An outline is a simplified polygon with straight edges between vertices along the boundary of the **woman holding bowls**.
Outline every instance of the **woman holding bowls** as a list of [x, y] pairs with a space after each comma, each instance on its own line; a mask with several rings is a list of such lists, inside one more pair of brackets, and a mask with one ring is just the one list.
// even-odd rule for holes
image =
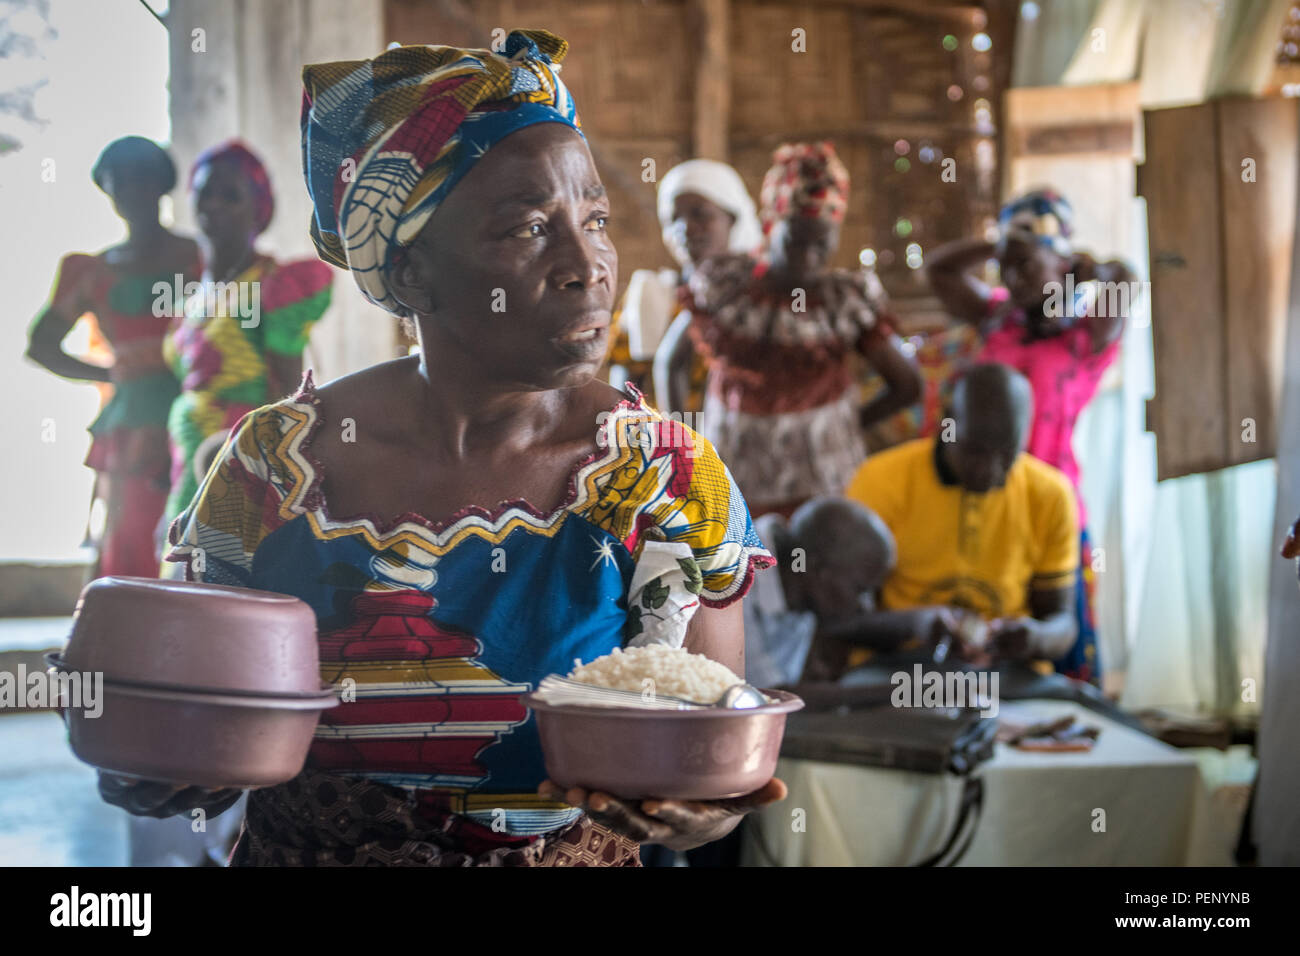
[[[742, 599], [756, 570], [771, 564], [730, 475], [709, 445], [658, 417], [633, 390], [623, 394], [592, 378], [604, 358], [618, 259], [607, 234], [608, 202], [558, 67], [568, 44], [545, 31], [516, 31], [502, 53], [423, 46], [392, 49], [374, 60], [307, 66], [303, 124], [305, 169], [314, 206], [313, 237], [324, 260], [350, 270], [367, 299], [417, 326], [420, 351], [317, 388], [307, 379], [296, 397], [254, 411], [238, 426], [191, 506], [172, 527], [173, 560], [187, 561], [195, 578], [295, 595], [316, 611], [324, 678], [355, 681], [356, 699], [325, 713], [303, 773], [286, 784], [252, 791], [233, 865], [638, 865], [639, 841], [686, 849], [722, 837], [745, 813], [785, 795], [780, 780], [736, 801], [620, 801], [616, 795], [557, 789], [546, 778], [535, 724], [517, 698], [544, 677], [633, 642], [679, 644], [743, 670]], [[113, 779], [111, 799], [138, 812], [179, 812], [210, 797], [204, 791], [125, 786]]]

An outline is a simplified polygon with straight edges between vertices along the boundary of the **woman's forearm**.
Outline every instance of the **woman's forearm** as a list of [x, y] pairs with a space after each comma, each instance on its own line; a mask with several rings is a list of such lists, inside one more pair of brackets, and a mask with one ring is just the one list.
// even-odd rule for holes
[[656, 401], [661, 412], [684, 412], [689, 389], [689, 372], [693, 351], [688, 329], [691, 319], [690, 312], [682, 312], [671, 324], [656, 352], [653, 363], [653, 379]]
[[953, 317], [963, 321], [978, 322], [984, 320], [990, 291], [986, 285], [970, 273], [977, 266], [995, 255], [996, 245], [983, 239], [968, 238], [950, 242], [927, 254], [925, 258], [925, 272], [931, 287], [946, 309]]
[[51, 349], [32, 344], [26, 352], [28, 358], [55, 374], [71, 380], [99, 382], [111, 382], [109, 367], [95, 365], [69, 355], [57, 346]]
[[848, 619], [819, 627], [818, 637], [883, 651], [890, 651], [915, 638], [928, 636], [933, 629], [934, 621], [933, 609], [926, 607], [903, 610], [865, 612]]
[[1034, 636], [1034, 652], [1032, 656], [1054, 661], [1064, 657], [1073, 646], [1077, 638], [1077, 621], [1073, 611], [1065, 610], [1037, 620]]
[[918, 402], [922, 396], [923, 382], [915, 363], [902, 354], [896, 336], [891, 336], [866, 351], [866, 358], [884, 380], [886, 388], [861, 409], [860, 418], [862, 427], [867, 428], [893, 414]]

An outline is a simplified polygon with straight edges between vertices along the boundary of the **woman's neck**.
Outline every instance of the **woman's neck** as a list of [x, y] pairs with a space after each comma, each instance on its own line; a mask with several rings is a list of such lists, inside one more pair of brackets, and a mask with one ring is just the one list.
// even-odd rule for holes
[[256, 256], [252, 242], [246, 242], [217, 244], [201, 236], [201, 242], [204, 261], [204, 279], [210, 281], [229, 281], [249, 266]]
[[157, 218], [138, 222], [127, 222], [128, 232], [126, 245], [133, 250], [144, 253], [152, 252], [160, 248], [169, 233]]
[[415, 366], [415, 406], [421, 410], [422, 431], [448, 456], [462, 459], [482, 449], [509, 446], [524, 448], [532, 446], [556, 429], [556, 422], [565, 416], [557, 414], [569, 399], [568, 389], [538, 389], [497, 379], [491, 370], [480, 367], [451, 337], [431, 334], [421, 325], [418, 362]]

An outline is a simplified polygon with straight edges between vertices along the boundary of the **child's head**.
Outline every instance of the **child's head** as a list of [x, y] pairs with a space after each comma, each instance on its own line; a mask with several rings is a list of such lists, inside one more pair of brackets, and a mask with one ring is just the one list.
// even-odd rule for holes
[[823, 621], [847, 618], [861, 610], [864, 595], [872, 597], [893, 569], [896, 553], [894, 538], [882, 519], [862, 504], [842, 497], [818, 497], [807, 502], [794, 512], [788, 525], [790, 546], [803, 549], [805, 569], [800, 579], [804, 602]]

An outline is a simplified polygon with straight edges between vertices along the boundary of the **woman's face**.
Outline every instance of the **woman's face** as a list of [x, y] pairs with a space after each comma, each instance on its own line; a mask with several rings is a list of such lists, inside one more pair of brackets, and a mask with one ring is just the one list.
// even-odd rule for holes
[[673, 219], [670, 227], [675, 233], [678, 245], [687, 251], [692, 265], [697, 266], [705, 260], [723, 255], [728, 251], [731, 231], [736, 217], [715, 203], [696, 193], [684, 192], [675, 198], [673, 206]]
[[120, 217], [129, 223], [144, 223], [157, 220], [159, 199], [163, 193], [153, 173], [146, 168], [144, 164], [134, 165], [121, 163], [103, 175], [103, 190], [111, 198], [115, 210]]
[[617, 254], [608, 234], [609, 203], [585, 140], [575, 130], [557, 122], [526, 127], [495, 144], [450, 193], [406, 255], [392, 270], [392, 289], [397, 298], [415, 313], [424, 339], [450, 338], [501, 384], [530, 389], [573, 387], [590, 382], [605, 358], [617, 275]]
[[1069, 264], [1050, 249], [1033, 239], [1013, 235], [1001, 245], [998, 256], [1002, 282], [1007, 287], [1014, 305], [1033, 312], [1047, 299], [1051, 292], [1051, 283], [1062, 283]]
[[769, 259], [772, 270], [796, 281], [812, 279], [822, 274], [838, 243], [839, 226], [828, 219], [800, 216], [774, 221], [768, 239]]
[[195, 218], [201, 232], [215, 244], [251, 241], [257, 230], [256, 207], [252, 186], [236, 162], [218, 159], [201, 166], [195, 175], [192, 184], [192, 199]]

